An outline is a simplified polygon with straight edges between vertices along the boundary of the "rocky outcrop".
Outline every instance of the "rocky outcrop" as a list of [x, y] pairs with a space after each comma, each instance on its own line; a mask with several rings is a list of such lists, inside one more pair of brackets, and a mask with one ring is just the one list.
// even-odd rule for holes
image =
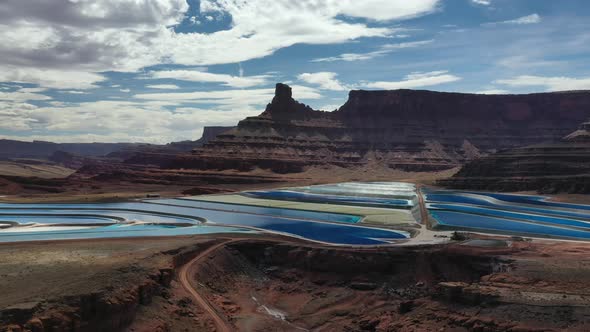
[[351, 91], [348, 100], [339, 110], [332, 112], [315, 111], [293, 99], [290, 87], [277, 83], [275, 96], [262, 114], [241, 120], [236, 128], [219, 135], [189, 156], [174, 161], [187, 168], [249, 170], [258, 167], [284, 173], [301, 171], [305, 166], [330, 164], [346, 167], [362, 166], [375, 162], [394, 168], [413, 171], [426, 171], [452, 168], [472, 159], [503, 149], [556, 140], [571, 131], [584, 119], [590, 116], [590, 92], [545, 93], [522, 95], [484, 95], [407, 90], [379, 91]]
[[539, 144], [520, 148], [508, 149], [468, 163], [452, 178], [439, 181], [439, 184], [453, 188], [504, 191], [526, 191], [533, 190], [545, 193], [567, 192], [572, 193], [590, 193], [590, 136], [588, 131], [589, 125], [586, 121], [574, 132], [566, 136], [559, 142], [548, 144]]
[[[459, 244], [442, 246], [381, 248], [373, 250], [335, 249], [322, 247], [242, 241], [230, 244], [214, 253], [194, 271], [200, 286], [199, 290], [218, 311], [233, 324], [236, 331], [294, 331], [299, 330], [358, 331], [559, 331], [566, 327], [572, 330], [587, 330], [588, 301], [584, 293], [588, 280], [582, 272], [587, 251], [587, 247], [575, 247], [577, 257], [570, 256], [565, 247], [555, 248], [550, 254], [565, 252], [559, 257], [550, 258], [546, 245], [539, 250], [529, 243], [513, 243], [510, 247], [496, 248]], [[564, 266], [576, 262], [576, 273], [564, 272]]]
[[133, 266], [128, 268], [130, 276], [128, 280], [114, 288], [98, 289], [90, 293], [38, 302], [31, 302], [0, 309], [0, 331], [34, 331], [123, 331], [134, 319], [139, 308], [150, 304], [155, 296], [166, 295], [177, 270], [209, 246], [201, 243], [187, 247], [183, 247], [160, 253], [168, 258], [162, 266], [151, 271], [145, 271]]
[[216, 136], [234, 128], [236, 128], [232, 126], [206, 126], [203, 128], [203, 132], [200, 139], [192, 141], [193, 140], [188, 140], [176, 142], [172, 142], [162, 146], [152, 146], [152, 151], [175, 152], [187, 152], [191, 150], [202, 146], [208, 142], [216, 137]]

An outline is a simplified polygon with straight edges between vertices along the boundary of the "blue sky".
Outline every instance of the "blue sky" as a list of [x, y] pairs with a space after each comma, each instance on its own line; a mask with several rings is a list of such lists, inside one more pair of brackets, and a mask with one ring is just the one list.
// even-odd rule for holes
[[120, 141], [163, 143], [200, 137], [204, 125], [233, 125], [244, 117], [259, 114], [272, 97], [275, 82], [284, 82], [293, 86], [294, 97], [317, 109], [332, 110], [343, 104], [350, 89], [374, 90], [407, 88], [480, 93], [519, 93], [590, 89], [590, 2], [581, 0], [363, 0], [251, 0], [127, 0], [111, 1], [77, 0], [33, 1], [7, 0], [0, 3], [0, 138], [65, 142]]

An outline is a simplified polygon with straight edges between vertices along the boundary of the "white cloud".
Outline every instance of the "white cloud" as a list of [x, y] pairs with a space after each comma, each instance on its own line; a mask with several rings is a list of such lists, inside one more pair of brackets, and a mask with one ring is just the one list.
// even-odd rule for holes
[[388, 81], [368, 82], [364, 82], [362, 85], [367, 88], [374, 89], [383, 89], [387, 90], [398, 89], [409, 89], [437, 85], [457, 81], [462, 78], [448, 73], [448, 71], [434, 71], [424, 73], [416, 72], [405, 76], [404, 80], [398, 81]]
[[19, 92], [34, 93], [43, 92], [48, 90], [45, 88], [35, 87], [37, 88], [22, 88], [18, 89]]
[[44, 101], [51, 100], [51, 97], [37, 93], [46, 90], [42, 88], [22, 88], [11, 92], [4, 92], [0, 91], [0, 129], [10, 131], [26, 131], [30, 129], [30, 124], [36, 121], [35, 119], [28, 116], [26, 112], [36, 109], [37, 106], [27, 103], [27, 101]]
[[471, 0], [472, 3], [485, 6], [489, 6], [491, 4], [491, 0]]
[[298, 79], [310, 84], [318, 85], [322, 89], [340, 91], [347, 90], [349, 89], [336, 79], [337, 74], [333, 72], [317, 72], [315, 73], [303, 73], [297, 76]]
[[244, 75], [244, 70], [241, 63], [238, 63], [239, 69], [239, 77], [243, 77]]
[[418, 41], [408, 42], [393, 44], [386, 44], [381, 46], [378, 50], [366, 53], [344, 53], [337, 56], [321, 58], [313, 59], [312, 62], [323, 62], [346, 61], [356, 61], [367, 60], [371, 59], [388, 54], [400, 49], [412, 48], [421, 46], [429, 44], [433, 42], [433, 40], [424, 40], [422, 41]]
[[169, 70], [167, 71], [152, 71], [148, 73], [148, 77], [152, 79], [172, 79], [197, 82], [220, 83], [226, 86], [238, 88], [244, 88], [256, 86], [268, 83], [269, 75], [245, 76], [234, 76], [226, 74], [219, 74], [196, 70]]
[[501, 94], [509, 94], [510, 92], [506, 90], [500, 89], [490, 89], [486, 90], [483, 90], [475, 92], [475, 93], [480, 94], [486, 94], [490, 95]]
[[[54, 103], [49, 107], [38, 107], [23, 103], [5, 106], [0, 100], [0, 129], [5, 130], [2, 137], [24, 140], [38, 139], [62, 142], [118, 142], [123, 141], [163, 143], [180, 140], [199, 138], [203, 125], [234, 125], [236, 120], [260, 113], [261, 109], [244, 106], [231, 109], [203, 109], [192, 107], [179, 107], [172, 111], [166, 106], [178, 105], [173, 102], [165, 102], [145, 101], [137, 102], [100, 100], [95, 102], [75, 103]], [[25, 136], [19, 134], [26, 130]]]
[[155, 0], [151, 1], [123, 0], [116, 1], [100, 0], [55, 1], [35, 0], [24, 1], [10, 0], [3, 2], [0, 12], [0, 57], [2, 61], [0, 81], [10, 81], [32, 83], [51, 88], [66, 89], [88, 89], [105, 78], [95, 73], [109, 71], [134, 72], [148, 66], [164, 63], [188, 65], [202, 65], [234, 63], [267, 56], [282, 48], [297, 44], [329, 44], [346, 42], [363, 37], [387, 37], [393, 32], [393, 28], [370, 25], [364, 22], [351, 22], [344, 17], [361, 18], [376, 21], [400, 20], [427, 14], [436, 10], [440, 0], [365, 0], [361, 2], [352, 0], [330, 1], [304, 0], [299, 1], [283, 0], [204, 0], [200, 2], [200, 12], [202, 16], [227, 17], [232, 19], [229, 28], [210, 33], [188, 32], [175, 32], [173, 28], [186, 19], [189, 8], [186, 0]]
[[201, 23], [201, 21], [196, 18], [198, 17], [194, 16], [191, 16], [189, 20], [192, 23], [190, 24], [196, 25], [200, 25]]
[[325, 105], [318, 108], [319, 110], [328, 111], [333, 111], [338, 109], [343, 105], [339, 104], [327, 104], [329, 105]]
[[30, 100], [48, 100], [53, 98], [42, 94], [36, 93], [43, 91], [43, 89], [29, 88], [24, 88], [11, 92], [0, 92], [0, 100], [11, 102], [22, 102]]
[[506, 23], [521, 24], [534, 24], [539, 23], [541, 22], [541, 18], [537, 13], [521, 17], [514, 20], [508, 21], [504, 22]]
[[[25, 103], [26, 99], [37, 99], [29, 92], [21, 92], [20, 101], [16, 103], [14, 95], [3, 96], [11, 102], [4, 102], [0, 93], [0, 129], [5, 130], [3, 137], [17, 139], [36, 139], [62, 142], [66, 141], [89, 142], [95, 141], [110, 142], [126, 141], [163, 143], [174, 141], [199, 138], [203, 126], [218, 125], [234, 125], [238, 120], [261, 113], [264, 106], [274, 96], [274, 89], [252, 89], [246, 90], [203, 91], [188, 93], [159, 93], [135, 95], [136, 99], [132, 101], [112, 100], [100, 100], [92, 102], [75, 103], [51, 102], [49, 107], [39, 107]], [[302, 99], [318, 99], [322, 96], [310, 87], [294, 85], [293, 89], [294, 97]], [[208, 109], [195, 107], [199, 104], [207, 104]], [[26, 131], [26, 135], [19, 134]]]
[[181, 88], [176, 85], [172, 84], [155, 84], [151, 85], [146, 85], [146, 88], [155, 89], [156, 89], [175, 90]]
[[339, 91], [349, 90], [358, 86], [371, 89], [382, 89], [386, 90], [399, 89], [409, 89], [436, 85], [458, 81], [460, 77], [450, 74], [446, 71], [434, 71], [430, 72], [416, 72], [406, 75], [402, 81], [384, 81], [370, 82], [362, 81], [352, 86], [346, 85], [342, 83], [336, 78], [337, 74], [333, 72], [327, 72], [305, 73], [298, 75], [298, 79], [310, 84], [316, 85], [321, 89]]
[[76, 90], [65, 90], [61, 91], [57, 91], [61, 93], [74, 94], [88, 94], [88, 92]]
[[127, 93], [131, 91], [131, 90], [127, 88], [125, 89], [119, 89], [120, 92]]
[[46, 88], [65, 89], [86, 89], [98, 87], [94, 84], [106, 80], [106, 77], [99, 74], [81, 71], [58, 70], [48, 69], [26, 68], [17, 68], [0, 65], [0, 81], [7, 82], [27, 83], [36, 84]]
[[[251, 89], [229, 90], [204, 91], [186, 92], [154, 93], [137, 94], [132, 97], [145, 100], [163, 101], [186, 102], [209, 104], [224, 105], [230, 107], [242, 107], [245, 105], [263, 105], [269, 102], [274, 97], [275, 88], [267, 88], [263, 89]], [[294, 98], [301, 99], [318, 99], [322, 97], [316, 90], [305, 86], [293, 85], [292, 88]]]
[[497, 65], [515, 70], [527, 68], [556, 68], [564, 63], [564, 61], [551, 61], [542, 59], [538, 59], [534, 57], [524, 54], [519, 54], [517, 55], [513, 55], [501, 58], [496, 62]]
[[481, 25], [485, 26], [504, 25], [523, 25], [540, 23], [541, 21], [541, 16], [535, 13], [530, 15], [529, 15], [510, 20], [495, 22], [485, 23]]
[[549, 91], [585, 90], [590, 90], [590, 77], [583, 78], [561, 77], [548, 77], [528, 75], [522, 75], [513, 78], [497, 80], [493, 82], [497, 84], [502, 84], [514, 87], [542, 87]]

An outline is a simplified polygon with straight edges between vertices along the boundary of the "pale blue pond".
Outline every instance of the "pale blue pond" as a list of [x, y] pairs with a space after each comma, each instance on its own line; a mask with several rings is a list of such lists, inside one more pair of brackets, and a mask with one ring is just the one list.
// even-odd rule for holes
[[[50, 220], [58, 224], [68, 223], [75, 224], [78, 215], [81, 220], [90, 215], [101, 215], [105, 218], [114, 217], [130, 221], [155, 223], [159, 225], [117, 225], [95, 228], [91, 230], [78, 230], [51, 232], [39, 232], [35, 238], [50, 239], [54, 234], [58, 239], [71, 238], [79, 238], [139, 236], [162, 236], [188, 234], [205, 231], [202, 227], [210, 227], [216, 225], [224, 226], [253, 228], [263, 231], [275, 232], [311, 240], [335, 244], [362, 245], [382, 244], [409, 237], [407, 233], [393, 230], [355, 226], [341, 221], [354, 221], [357, 216], [344, 215], [329, 213], [324, 216], [319, 212], [299, 212], [256, 209], [257, 213], [267, 212], [271, 215], [237, 212], [241, 209], [250, 210], [241, 205], [232, 210], [229, 206], [217, 206], [228, 210], [213, 209], [209, 204], [207, 209], [190, 206], [194, 203], [181, 201], [185, 206], [139, 202], [94, 204], [0, 204], [0, 213], [11, 214], [14, 218], [20, 214], [23, 222], [30, 222], [31, 214], [44, 215]], [[197, 224], [201, 220], [206, 221], [206, 225], [190, 227], [176, 227], [167, 224]], [[0, 241], [10, 241], [19, 235], [3, 233], [0, 237]], [[31, 239], [33, 229], [29, 229], [23, 238]], [[338, 223], [318, 222], [336, 219], [342, 222]], [[281, 212], [290, 216], [280, 216]], [[214, 229], [228, 230], [222, 227]]]
[[368, 184], [362, 183], [339, 183], [341, 184], [322, 185], [318, 185], [294, 188], [290, 188], [291, 191], [303, 192], [315, 194], [322, 194], [359, 197], [375, 197], [411, 199], [415, 197], [415, 188], [406, 184], [395, 183], [393, 184], [376, 184], [372, 183]]
[[559, 237], [583, 239], [590, 239], [590, 232], [553, 226], [523, 222], [488, 216], [480, 216], [467, 213], [439, 210], [433, 210], [429, 212], [438, 224], [444, 228], [449, 227], [459, 229], [464, 229], [484, 232], [488, 231], [508, 234], [530, 236], [540, 236]]
[[63, 230], [53, 231], [43, 231], [37, 232], [33, 231], [21, 232], [0, 233], [0, 242], [14, 242], [31, 241], [54, 240], [83, 239], [110, 238], [143, 237], [166, 236], [193, 235], [209, 234], [232, 233], [255, 233], [255, 231], [246, 229], [233, 227], [211, 226], [199, 225], [187, 227], [178, 227], [162, 225], [146, 225], [115, 225], [84, 229]]
[[478, 215], [484, 215], [498, 217], [521, 220], [525, 221], [568, 226], [590, 229], [590, 222], [586, 221], [543, 215], [539, 215], [507, 211], [503, 210], [483, 208], [474, 206], [443, 204], [430, 204], [430, 208], [442, 209], [475, 214]]
[[78, 215], [74, 216], [62, 215], [58, 216], [38, 215], [14, 214], [0, 214], [0, 222], [15, 222], [21, 224], [28, 224], [32, 223], [45, 224], [62, 224], [60, 223], [69, 224], [111, 224], [120, 222], [120, 220], [109, 217], [94, 216], [88, 215]]
[[159, 199], [155, 200], [149, 200], [145, 202], [170, 205], [206, 209], [210, 209], [227, 211], [278, 216], [293, 218], [298, 218], [312, 220], [351, 223], [358, 223], [363, 217], [353, 215], [337, 213], [321, 212], [302, 210], [282, 208], [265, 207], [239, 204], [231, 204], [214, 202], [202, 201], [194, 199]]
[[244, 192], [243, 194], [250, 197], [279, 200], [296, 201], [319, 203], [338, 204], [380, 207], [403, 207], [410, 208], [413, 204], [411, 200], [403, 199], [355, 196], [333, 195], [326, 195], [309, 193], [284, 190], [271, 190], [267, 191], [254, 191]]
[[[474, 194], [484, 195], [495, 198], [499, 200], [516, 203], [539, 205], [549, 207], [553, 207], [586, 210], [590, 210], [590, 205], [575, 204], [569, 203], [556, 202], [546, 201], [547, 197], [543, 196], [519, 195], [502, 194], [498, 193], [492, 193], [474, 192]], [[589, 204], [590, 202], [590, 196], [589, 198]]]
[[473, 205], [493, 207], [517, 211], [537, 213], [586, 219], [590, 219], [590, 212], [586, 212], [585, 209], [568, 209], [564, 207], [550, 206], [542, 206], [536, 207], [532, 205], [513, 203], [496, 199], [492, 197], [487, 197], [484, 195], [469, 193], [444, 193], [440, 191], [436, 193], [425, 193], [426, 202], [437, 202], [466, 204]]
[[70, 207], [65, 209], [58, 207], [53, 209], [45, 208], [17, 208], [13, 209], [5, 208], [0, 208], [0, 220], [8, 220], [8, 215], [17, 216], [18, 220], [12, 218], [11, 221], [18, 221], [30, 222], [31, 217], [36, 215], [47, 216], [47, 218], [39, 217], [35, 217], [35, 222], [44, 223], [55, 223], [60, 220], [61, 215], [69, 222], [86, 223], [91, 223], [93, 219], [87, 217], [98, 217], [105, 220], [110, 220], [110, 223], [116, 223], [126, 221], [138, 221], [150, 223], [193, 224], [201, 222], [196, 219], [171, 215], [135, 212], [130, 212], [123, 210], [75, 209]]
[[424, 190], [425, 197], [431, 215], [438, 224], [437, 228], [454, 229], [462, 229], [478, 231], [488, 231], [530, 236], [563, 237], [567, 238], [590, 239], [590, 206], [585, 205], [547, 202], [541, 196], [452, 191], [438, 190], [434, 191]]

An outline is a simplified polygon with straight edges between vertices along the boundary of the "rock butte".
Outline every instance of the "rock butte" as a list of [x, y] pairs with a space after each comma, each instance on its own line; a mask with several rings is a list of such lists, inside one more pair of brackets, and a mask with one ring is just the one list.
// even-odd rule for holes
[[277, 83], [275, 96], [262, 114], [242, 120], [237, 127], [219, 135], [200, 148], [195, 149], [193, 155], [183, 155], [167, 161], [168, 166], [201, 169], [236, 169], [246, 171], [258, 167], [281, 173], [300, 172], [306, 166], [329, 164], [345, 167], [354, 167], [378, 162], [392, 168], [415, 171], [429, 171], [453, 168], [475, 158], [503, 149], [557, 140], [576, 128], [579, 123], [590, 116], [590, 92], [543, 93], [522, 95], [485, 95], [409, 90], [377, 91], [351, 91], [347, 102], [335, 112], [316, 111], [292, 98], [291, 87]]

